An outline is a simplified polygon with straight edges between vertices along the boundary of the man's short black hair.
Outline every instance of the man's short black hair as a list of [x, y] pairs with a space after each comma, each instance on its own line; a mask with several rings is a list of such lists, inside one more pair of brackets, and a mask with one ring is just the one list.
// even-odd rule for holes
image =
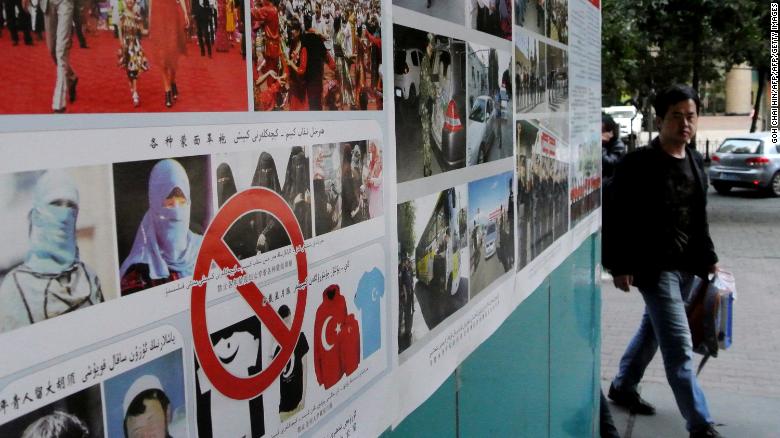
[[[138, 416], [145, 413], [146, 409], [144, 402], [146, 400], [157, 400], [160, 404], [164, 413], [167, 413], [168, 407], [170, 405], [170, 401], [166, 394], [161, 389], [147, 389], [136, 396], [129, 405], [125, 414], [123, 425], [124, 432], [126, 437], [128, 436], [127, 429], [127, 421], [130, 416]], [[166, 426], [166, 434], [167, 432], [167, 424]]]
[[613, 134], [613, 138], [619, 138], [620, 133], [619, 130], [619, 126], [612, 116], [606, 113], [602, 113], [602, 132], [610, 132]]
[[693, 100], [696, 105], [697, 114], [700, 114], [701, 103], [697, 92], [690, 86], [680, 84], [676, 84], [665, 89], [658, 94], [654, 99], [653, 106], [657, 117], [664, 118], [668, 108], [680, 102], [688, 100]]

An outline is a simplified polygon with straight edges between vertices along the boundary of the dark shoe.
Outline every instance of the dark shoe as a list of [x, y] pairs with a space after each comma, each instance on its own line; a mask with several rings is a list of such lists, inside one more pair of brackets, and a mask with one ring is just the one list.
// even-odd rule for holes
[[175, 82], [171, 84], [171, 88], [172, 98], [175, 100], [177, 100], [178, 96], [178, 90]]
[[708, 424], [707, 426], [703, 428], [696, 431], [692, 431], [689, 436], [692, 438], [723, 438], [723, 436], [716, 430], [712, 424]]
[[72, 104], [75, 101], [77, 96], [76, 91], [78, 82], [78, 78], [76, 78], [69, 84], [68, 91], [69, 100]]
[[641, 398], [637, 392], [628, 392], [618, 391], [612, 384], [609, 390], [608, 397], [616, 404], [624, 407], [628, 409], [633, 413], [643, 415], [655, 415], [655, 409], [653, 405]]
[[61, 114], [66, 112], [66, 107], [64, 107], [57, 109], [52, 109], [53, 113]]
[[167, 108], [171, 108], [172, 106], [172, 102], [171, 91], [166, 91], [165, 94], [165, 105]]
[[17, 40], [13, 40], [12, 43], [13, 46], [17, 46], [19, 45], [19, 41]]

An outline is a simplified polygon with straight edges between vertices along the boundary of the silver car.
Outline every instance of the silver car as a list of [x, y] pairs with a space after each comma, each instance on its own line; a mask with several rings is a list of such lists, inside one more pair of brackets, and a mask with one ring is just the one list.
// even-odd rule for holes
[[488, 96], [478, 96], [474, 101], [469, 116], [467, 142], [467, 163], [469, 166], [474, 165], [488, 161], [489, 154], [494, 144], [500, 141], [499, 122], [500, 124], [498, 113], [494, 100]]
[[762, 190], [773, 196], [780, 196], [780, 144], [774, 143], [769, 132], [759, 132], [726, 138], [712, 157], [712, 161], [709, 171], [710, 181], [717, 192], [721, 194], [728, 193], [732, 187], [752, 188]]

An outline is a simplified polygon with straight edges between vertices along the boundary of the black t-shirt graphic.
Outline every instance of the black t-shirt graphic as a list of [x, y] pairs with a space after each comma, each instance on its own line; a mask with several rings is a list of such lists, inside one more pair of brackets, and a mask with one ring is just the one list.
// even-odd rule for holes
[[[279, 412], [289, 412], [295, 410], [303, 397], [303, 364], [304, 356], [309, 352], [309, 346], [305, 336], [302, 332], [299, 337], [292, 356], [284, 367], [279, 379], [280, 381], [280, 395]], [[280, 351], [280, 347], [276, 346], [274, 353], [274, 358]]]
[[697, 220], [693, 215], [697, 194], [696, 179], [688, 156], [681, 159], [665, 155], [666, 178], [665, 197], [670, 207], [671, 217], [667, 223], [672, 227], [669, 234], [672, 240], [667, 247], [669, 248], [668, 261], [672, 268], [680, 268], [693, 231], [693, 227]]

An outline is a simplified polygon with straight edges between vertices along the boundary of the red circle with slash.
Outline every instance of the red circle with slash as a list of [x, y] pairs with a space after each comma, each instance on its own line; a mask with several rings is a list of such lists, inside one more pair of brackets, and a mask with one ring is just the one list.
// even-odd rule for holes
[[[301, 331], [307, 296], [307, 263], [302, 232], [294, 213], [285, 200], [274, 191], [261, 187], [253, 187], [231, 197], [218, 212], [206, 231], [195, 265], [193, 277], [194, 284], [191, 290], [191, 314], [193, 341], [197, 357], [204, 372], [213, 386], [227, 397], [240, 400], [250, 399], [259, 395], [279, 377], [293, 352]], [[273, 215], [282, 225], [290, 239], [296, 261], [299, 287], [292, 324], [289, 329], [271, 305], [264, 303], [264, 296], [252, 280], [236, 288], [255, 314], [276, 339], [281, 349], [269, 366], [251, 377], [238, 377], [226, 370], [214, 350], [208, 330], [206, 318], [206, 287], [213, 261], [219, 270], [237, 270], [227, 275], [228, 279], [235, 280], [245, 275], [239, 261], [222, 239], [232, 224], [244, 214], [260, 210]]]

